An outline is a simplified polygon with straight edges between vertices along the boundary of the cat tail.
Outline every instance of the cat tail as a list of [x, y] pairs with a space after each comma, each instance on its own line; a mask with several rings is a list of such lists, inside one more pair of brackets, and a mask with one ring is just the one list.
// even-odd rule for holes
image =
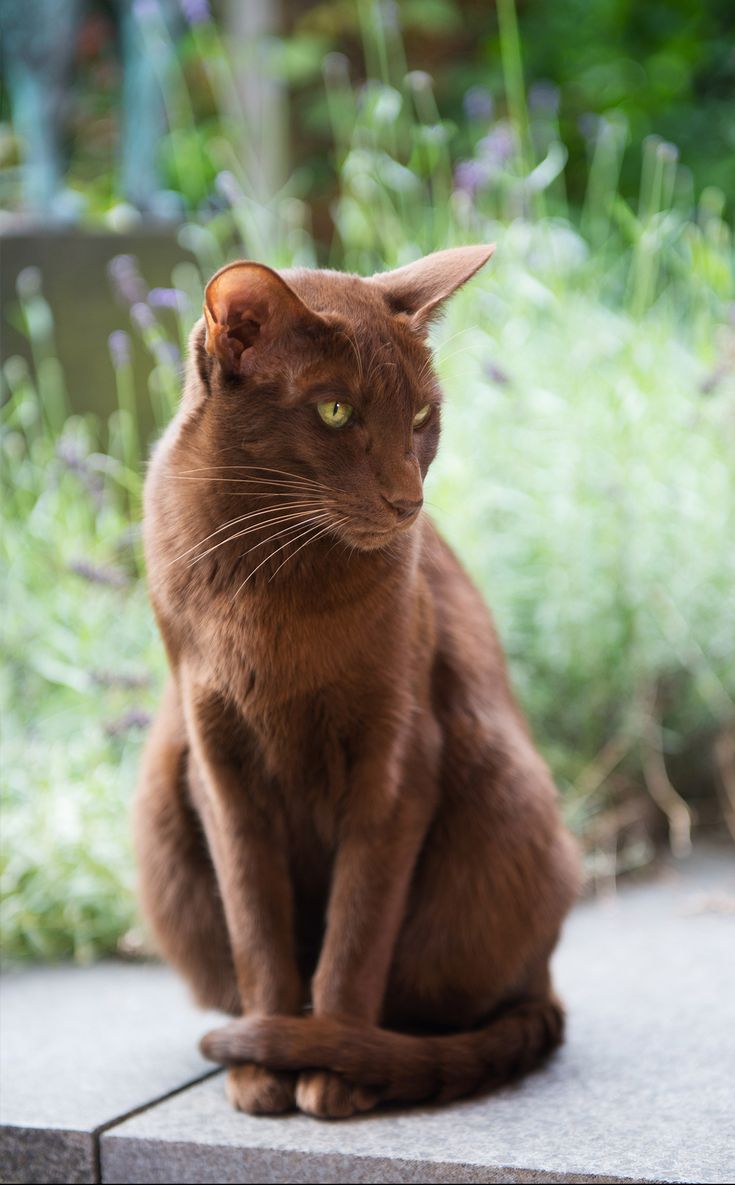
[[527, 998], [507, 1008], [484, 1027], [448, 1035], [410, 1035], [327, 1017], [259, 1017], [238, 1019], [206, 1035], [201, 1042], [202, 1053], [211, 1060], [227, 1065], [251, 1061], [279, 1070], [325, 1069], [340, 1073], [351, 1083], [378, 1088], [384, 1100], [415, 1102], [431, 1098], [450, 1099], [466, 1095], [481, 1087], [497, 1086], [528, 1071], [541, 1062], [563, 1040], [564, 1018], [562, 1007], [554, 997]]

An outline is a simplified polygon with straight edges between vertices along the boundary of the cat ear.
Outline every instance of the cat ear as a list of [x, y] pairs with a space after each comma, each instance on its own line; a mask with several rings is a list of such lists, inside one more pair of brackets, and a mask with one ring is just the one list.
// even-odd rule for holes
[[408, 315], [413, 329], [419, 332], [426, 332], [432, 319], [440, 310], [442, 304], [489, 260], [495, 249], [495, 245], [481, 245], [456, 247], [436, 252], [398, 269], [373, 276], [371, 282], [381, 289], [393, 313]]
[[269, 267], [249, 261], [240, 261], [223, 267], [209, 282], [205, 291], [204, 314], [206, 326], [205, 346], [208, 353], [216, 357], [226, 372], [233, 375], [244, 374], [251, 370], [260, 347], [266, 346], [283, 333], [322, 320], [311, 311], [281, 277]]

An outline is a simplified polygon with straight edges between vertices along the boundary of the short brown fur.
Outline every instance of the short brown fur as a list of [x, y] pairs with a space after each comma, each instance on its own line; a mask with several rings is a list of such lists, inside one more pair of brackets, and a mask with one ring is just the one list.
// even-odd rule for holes
[[[294, 1106], [320, 1117], [342, 1117], [384, 1101], [455, 1097], [532, 1068], [561, 1040], [563, 1017], [550, 983], [548, 961], [579, 881], [576, 850], [559, 817], [556, 792], [511, 693], [498, 640], [480, 595], [420, 507], [424, 477], [438, 445], [441, 395], [424, 335], [444, 300], [489, 258], [491, 247], [452, 249], [372, 279], [307, 269], [280, 273], [247, 261], [222, 270], [207, 287], [205, 318], [193, 329], [182, 407], [154, 452], [145, 488], [145, 540], [151, 595], [172, 671], [146, 750], [134, 814], [143, 906], [166, 956], [190, 982], [200, 1003], [241, 1017], [204, 1038], [205, 1053], [228, 1066], [228, 1096], [249, 1112], [278, 1112]], [[322, 423], [317, 403], [352, 404], [352, 420], [339, 430]], [[428, 404], [428, 421], [414, 431], [413, 418]]]

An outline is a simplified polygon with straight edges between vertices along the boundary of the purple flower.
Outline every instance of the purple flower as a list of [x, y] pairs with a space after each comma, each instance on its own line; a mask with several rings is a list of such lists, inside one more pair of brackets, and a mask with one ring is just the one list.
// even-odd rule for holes
[[494, 106], [492, 96], [486, 87], [479, 85], [472, 87], [465, 93], [463, 104], [465, 113], [468, 119], [478, 121], [488, 121], [492, 118]]
[[347, 56], [340, 52], [334, 51], [329, 53], [324, 57], [322, 65], [324, 74], [328, 81], [335, 83], [348, 83], [350, 74], [349, 61]]
[[178, 312], [184, 312], [188, 305], [188, 298], [185, 292], [176, 288], [170, 287], [158, 287], [152, 289], [148, 295], [148, 302], [151, 307], [156, 308], [161, 308], [172, 309]]
[[134, 0], [133, 7], [133, 11], [135, 18], [139, 21], [144, 22], [153, 18], [159, 15], [159, 9], [158, 0]]
[[18, 273], [16, 281], [16, 286], [18, 293], [22, 300], [28, 301], [41, 294], [41, 273], [39, 268], [35, 266], [27, 266]]
[[105, 731], [109, 737], [121, 737], [133, 729], [140, 729], [148, 727], [152, 719], [151, 713], [142, 708], [134, 707], [129, 709], [121, 716], [105, 725]]
[[379, 18], [382, 28], [387, 32], [396, 34], [400, 32], [400, 15], [399, 6], [396, 0], [384, 0], [379, 6]]
[[130, 255], [118, 255], [112, 259], [108, 265], [107, 271], [114, 291], [125, 303], [132, 305], [145, 299], [146, 287], [138, 271], [136, 260]]
[[108, 338], [108, 345], [113, 365], [115, 369], [125, 366], [130, 362], [130, 339], [127, 333], [121, 330], [117, 330], [110, 334]]
[[578, 117], [577, 124], [580, 132], [584, 139], [591, 143], [595, 142], [599, 132], [604, 123], [601, 117], [593, 113], [583, 113]]
[[110, 565], [97, 563], [85, 558], [70, 562], [68, 566], [70, 571], [91, 583], [120, 588], [125, 587], [130, 583], [129, 577], [121, 570]]
[[499, 121], [493, 128], [491, 132], [480, 140], [477, 147], [480, 157], [485, 160], [488, 164], [499, 167], [503, 166], [513, 158], [518, 149], [517, 138], [514, 130], [510, 124], [504, 121]]
[[233, 173], [227, 170], [219, 173], [215, 180], [215, 187], [217, 191], [231, 206], [235, 206], [239, 204], [242, 198], [242, 192], [238, 183]]
[[459, 161], [455, 169], [454, 176], [455, 188], [473, 196], [490, 181], [490, 172], [486, 163], [475, 159]]
[[556, 85], [547, 80], [541, 80], [531, 85], [528, 92], [528, 101], [529, 109], [536, 114], [553, 117], [558, 114], [560, 103], [560, 90]]
[[192, 25], [202, 24], [210, 20], [211, 16], [208, 0], [179, 0], [182, 12], [187, 21]]
[[414, 91], [418, 92], [422, 91], [431, 92], [433, 88], [433, 81], [432, 76], [426, 71], [417, 69], [410, 72], [406, 75], [406, 82]]
[[142, 332], [152, 329], [155, 325], [155, 318], [153, 313], [150, 308], [146, 303], [139, 301], [131, 309], [131, 318]]
[[157, 361], [161, 364], [175, 369], [179, 367], [181, 362], [181, 354], [177, 346], [173, 343], [163, 338], [159, 338], [153, 344], [153, 351], [156, 357]]
[[509, 377], [505, 370], [491, 359], [485, 361], [484, 368], [485, 375], [492, 381], [503, 386], [509, 383]]

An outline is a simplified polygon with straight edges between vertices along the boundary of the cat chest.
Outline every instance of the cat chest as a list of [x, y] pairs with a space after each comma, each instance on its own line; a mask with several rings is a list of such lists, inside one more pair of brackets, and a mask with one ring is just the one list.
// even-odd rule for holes
[[315, 703], [326, 688], [353, 684], [365, 661], [353, 634], [332, 632], [317, 620], [277, 618], [265, 622], [246, 620], [226, 627], [213, 615], [205, 628], [197, 631], [200, 660], [209, 668], [209, 675], [216, 685], [226, 688], [247, 715], [277, 713], [281, 705], [290, 704], [298, 697]]
[[341, 808], [348, 788], [354, 741], [349, 723], [326, 692], [292, 696], [291, 700], [275, 703], [252, 694], [243, 706], [241, 714], [248, 739], [248, 747], [255, 757], [255, 764], [277, 798], [285, 821], [296, 845], [300, 836], [313, 835], [326, 850], [332, 847]]

